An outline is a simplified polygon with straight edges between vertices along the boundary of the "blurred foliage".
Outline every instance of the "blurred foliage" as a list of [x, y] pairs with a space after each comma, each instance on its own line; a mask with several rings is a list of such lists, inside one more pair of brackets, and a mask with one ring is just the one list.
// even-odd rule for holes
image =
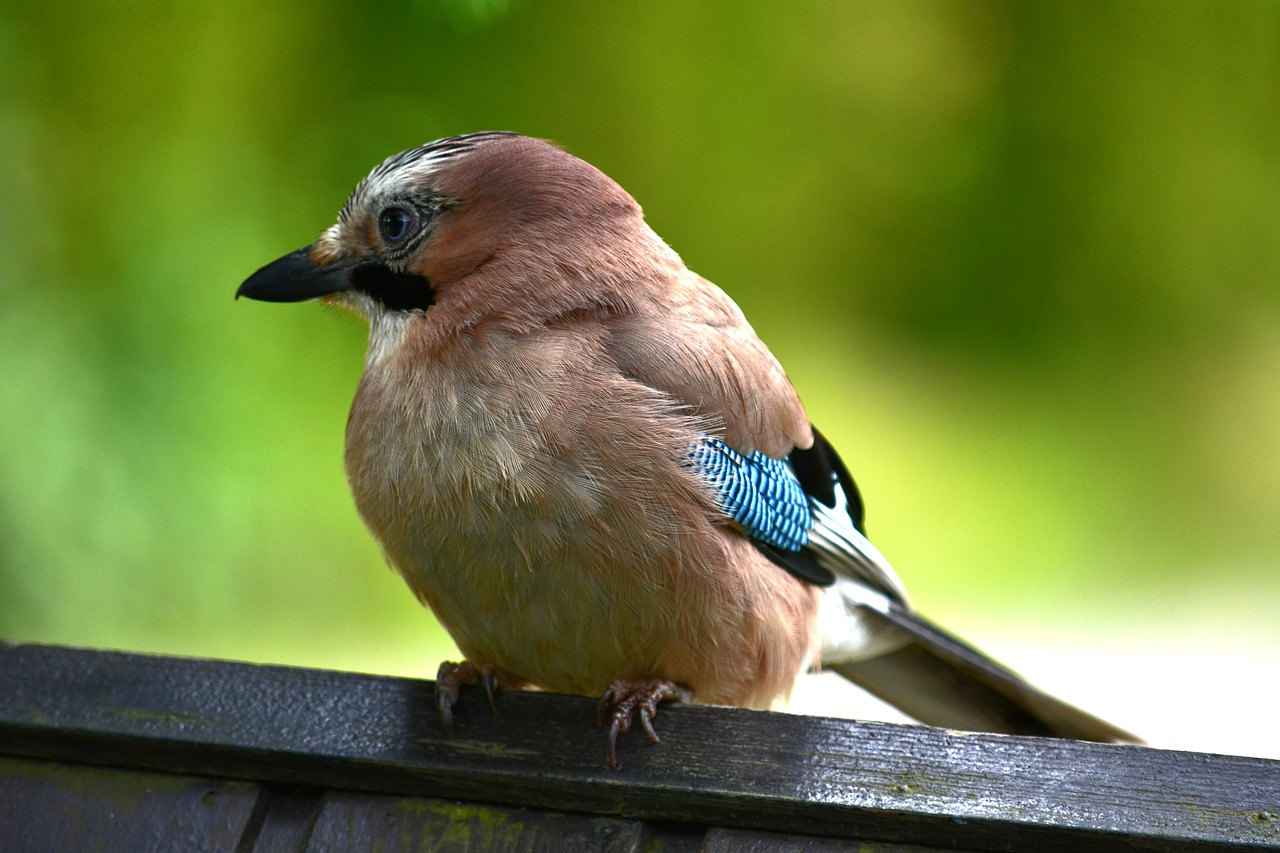
[[873, 536], [908, 580], [922, 609], [963, 625], [1012, 618], [1072, 622], [1101, 634], [1157, 629], [1276, 635], [1280, 582], [1280, 5], [1268, 2], [750, 2], [542, 0], [46, 4], [15, 0], [0, 10], [0, 637], [428, 673], [448, 643], [380, 559], [351, 507], [340, 462], [344, 413], [362, 364], [363, 328], [317, 308], [232, 302], [233, 289], [253, 269], [310, 240], [329, 223], [354, 183], [387, 155], [440, 136], [491, 127], [552, 138], [613, 176], [645, 205], [650, 222], [693, 266], [739, 299], [861, 481]]

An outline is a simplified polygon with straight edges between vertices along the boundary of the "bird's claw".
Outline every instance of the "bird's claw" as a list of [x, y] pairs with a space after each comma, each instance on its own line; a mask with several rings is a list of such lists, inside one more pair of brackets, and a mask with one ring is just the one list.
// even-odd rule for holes
[[610, 719], [609, 734], [608, 763], [612, 770], [617, 768], [616, 745], [618, 736], [629, 731], [638, 712], [641, 727], [650, 741], [656, 743], [660, 741], [652, 722], [657, 713], [658, 703], [665, 701], [690, 701], [690, 695], [687, 690], [669, 681], [655, 680], [634, 683], [615, 679], [600, 699], [597, 709], [597, 725], [603, 726], [606, 720]]
[[481, 669], [480, 677], [481, 683], [485, 693], [487, 701], [492, 713], [497, 713], [496, 700], [496, 694], [499, 687], [499, 677], [496, 671], [491, 666], [486, 664]]
[[485, 664], [478, 668], [468, 660], [458, 663], [445, 661], [441, 664], [437, 673], [435, 697], [441, 720], [447, 733], [453, 735], [453, 723], [452, 708], [459, 698], [459, 692], [462, 685], [479, 685], [483, 687], [489, 705], [492, 711], [496, 713], [496, 692], [503, 685], [504, 680], [500, 673], [489, 664]]

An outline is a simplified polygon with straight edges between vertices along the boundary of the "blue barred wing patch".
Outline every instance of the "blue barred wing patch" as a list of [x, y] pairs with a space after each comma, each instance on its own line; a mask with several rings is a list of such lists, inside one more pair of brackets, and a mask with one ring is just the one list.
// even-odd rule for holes
[[751, 538], [786, 551], [795, 552], [807, 545], [813, 522], [808, 500], [788, 462], [771, 458], [758, 451], [746, 457], [718, 439], [705, 436], [691, 448], [689, 455], [694, 470], [713, 486], [723, 509], [733, 520], [742, 525]]

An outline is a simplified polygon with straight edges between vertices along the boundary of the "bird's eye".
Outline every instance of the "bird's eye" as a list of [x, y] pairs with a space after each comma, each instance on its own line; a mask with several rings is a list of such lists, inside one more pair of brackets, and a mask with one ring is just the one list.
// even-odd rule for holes
[[404, 240], [411, 232], [416, 222], [416, 215], [410, 208], [395, 206], [386, 208], [379, 214], [378, 223], [379, 232], [383, 240], [391, 246]]

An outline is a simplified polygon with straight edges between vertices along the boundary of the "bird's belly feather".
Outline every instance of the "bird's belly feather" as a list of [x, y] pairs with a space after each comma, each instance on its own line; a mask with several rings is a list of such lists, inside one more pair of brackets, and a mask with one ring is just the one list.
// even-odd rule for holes
[[812, 646], [818, 593], [772, 566], [742, 537], [718, 524], [714, 498], [683, 460], [701, 425], [657, 393], [556, 347], [538, 347], [544, 359], [509, 340], [468, 354], [467, 370], [428, 371], [406, 378], [393, 370], [365, 375], [353, 406], [347, 435], [347, 469], [357, 506], [394, 567], [443, 623], [467, 658], [550, 690], [591, 694], [601, 692], [611, 680], [661, 677], [685, 684], [703, 701], [762, 706], [787, 691]]

